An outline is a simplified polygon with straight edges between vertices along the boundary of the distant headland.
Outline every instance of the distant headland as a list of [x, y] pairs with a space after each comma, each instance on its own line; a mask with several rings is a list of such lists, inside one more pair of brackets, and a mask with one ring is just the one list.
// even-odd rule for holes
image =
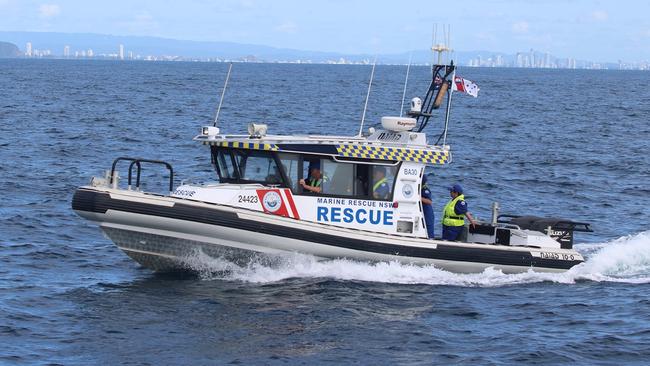
[[23, 54], [18, 47], [18, 46], [12, 43], [0, 41], [0, 58], [12, 58], [19, 57]]

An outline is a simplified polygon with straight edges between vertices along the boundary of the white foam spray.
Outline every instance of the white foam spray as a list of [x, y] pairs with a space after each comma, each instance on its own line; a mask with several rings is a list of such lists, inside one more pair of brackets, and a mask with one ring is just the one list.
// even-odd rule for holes
[[569, 284], [584, 280], [603, 282], [650, 283], [650, 230], [633, 235], [625, 236], [610, 242], [593, 244], [578, 244], [575, 248], [585, 256], [585, 262], [563, 273], [538, 273], [533, 271], [517, 274], [506, 274], [492, 268], [476, 274], [457, 274], [438, 269], [432, 266], [409, 265], [397, 262], [387, 262], [369, 263], [345, 259], [319, 260], [313, 256], [295, 253], [288, 254], [272, 265], [265, 262], [253, 260], [246, 265], [239, 265], [220, 258], [214, 258], [198, 252], [184, 260], [185, 265], [205, 279], [215, 279], [262, 283], [276, 282], [292, 278], [330, 278], [343, 281], [360, 281], [403, 284], [420, 284], [489, 287], [542, 282], [552, 282]]

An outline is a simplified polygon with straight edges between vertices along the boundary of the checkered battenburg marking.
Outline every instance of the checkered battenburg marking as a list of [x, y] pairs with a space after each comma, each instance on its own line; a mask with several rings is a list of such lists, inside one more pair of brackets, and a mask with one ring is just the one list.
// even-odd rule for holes
[[280, 150], [277, 146], [273, 144], [265, 144], [245, 142], [217, 142], [213, 144], [221, 147], [235, 148], [239, 148], [256, 150], [275, 151]]
[[363, 145], [337, 145], [337, 150], [341, 156], [348, 157], [373, 159], [397, 161], [407, 161], [434, 164], [444, 164], [448, 162], [449, 156], [449, 151], [418, 150], [403, 148], [382, 147]]
[[[403, 148], [385, 147], [362, 145], [335, 145], [339, 156], [346, 157], [371, 159], [395, 161], [407, 161], [443, 165], [449, 162], [449, 151], [443, 151], [422, 150]], [[265, 144], [245, 142], [232, 142], [221, 141], [217, 142], [211, 142], [210, 144], [222, 147], [272, 151], [281, 151], [276, 144]]]

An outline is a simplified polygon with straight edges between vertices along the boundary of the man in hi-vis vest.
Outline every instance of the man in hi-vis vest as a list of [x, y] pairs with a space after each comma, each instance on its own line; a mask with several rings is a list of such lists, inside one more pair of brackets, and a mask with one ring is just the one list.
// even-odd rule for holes
[[470, 212], [468, 212], [467, 205], [464, 199], [463, 190], [459, 184], [455, 184], [449, 188], [451, 197], [452, 198], [446, 205], [443, 211], [442, 228], [443, 228], [442, 239], [452, 241], [456, 241], [464, 228], [465, 221], [465, 217], [468, 218], [472, 226], [477, 225]]
[[315, 193], [322, 193], [322, 184], [328, 179], [321, 173], [320, 166], [320, 161], [310, 163], [309, 170], [309, 175], [308, 179], [300, 179], [299, 183], [305, 191]]

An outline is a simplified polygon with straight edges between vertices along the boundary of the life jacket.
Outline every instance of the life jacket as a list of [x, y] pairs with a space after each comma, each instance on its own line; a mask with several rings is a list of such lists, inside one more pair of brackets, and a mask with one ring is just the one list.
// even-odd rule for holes
[[308, 185], [314, 187], [320, 187], [322, 182], [322, 179], [319, 179], [315, 180], [310, 178], [310, 179], [307, 180]]
[[465, 214], [460, 215], [456, 214], [455, 209], [456, 203], [459, 201], [464, 201], [464, 195], [460, 194], [455, 198], [449, 201], [445, 207], [444, 206], [443, 213], [442, 224], [446, 226], [464, 226], [465, 220]]
[[377, 191], [377, 190], [382, 184], [387, 182], [387, 178], [385, 177], [377, 181], [373, 186], [373, 192]]
[[[386, 177], [383, 177], [374, 184], [373, 183], [372, 190], [373, 197], [381, 185], [389, 181], [388, 180]], [[388, 198], [388, 196], [390, 193], [391, 192], [389, 192], [385, 193], [387, 194], [377, 198], [383, 199]]]
[[320, 179], [315, 179], [311, 178], [311, 177], [306, 180], [307, 185], [314, 187], [319, 187], [321, 186], [323, 182], [327, 182], [328, 181], [328, 177], [322, 174]]
[[424, 183], [421, 188], [421, 191], [429, 190], [429, 188], [427, 184], [425, 183]]

